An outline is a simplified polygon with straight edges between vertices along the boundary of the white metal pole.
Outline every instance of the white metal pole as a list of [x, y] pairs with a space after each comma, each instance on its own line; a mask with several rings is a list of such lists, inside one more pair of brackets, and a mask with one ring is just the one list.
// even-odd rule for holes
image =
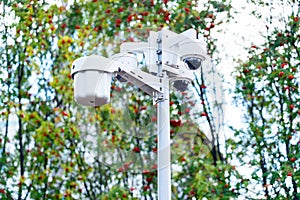
[[169, 99], [169, 88], [164, 88], [163, 91], [164, 95], [164, 99], [158, 103], [158, 159], [158, 200], [171, 200], [171, 159], [170, 142], [170, 113], [169, 108], [170, 110]]

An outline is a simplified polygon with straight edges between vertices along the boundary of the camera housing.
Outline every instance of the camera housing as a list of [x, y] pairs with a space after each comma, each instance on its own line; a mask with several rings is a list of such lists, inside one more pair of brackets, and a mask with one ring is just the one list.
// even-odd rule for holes
[[203, 45], [201, 41], [196, 39], [193, 39], [187, 38], [179, 44], [179, 54], [181, 55], [180, 59], [185, 63], [190, 70], [197, 70], [201, 66], [202, 60], [203, 62], [206, 58], [202, 55], [206, 55], [205, 49], [203, 49]]
[[74, 80], [74, 97], [76, 102], [82, 105], [89, 106], [100, 106], [109, 103], [110, 99], [110, 94], [111, 82], [113, 71], [106, 67], [112, 64], [110, 60], [104, 57], [96, 55], [90, 55], [92, 56], [82, 57], [77, 59], [73, 62], [71, 71], [71, 75]]

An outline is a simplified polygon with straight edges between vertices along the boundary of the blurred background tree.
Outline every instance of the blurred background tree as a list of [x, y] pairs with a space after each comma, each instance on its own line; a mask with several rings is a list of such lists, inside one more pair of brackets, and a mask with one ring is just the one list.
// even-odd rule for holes
[[[242, 129], [235, 129], [235, 136], [233, 140], [228, 140], [227, 143], [231, 150], [228, 156], [232, 159], [238, 159], [240, 166], [248, 167], [250, 176], [246, 179], [239, 179], [237, 185], [241, 192], [251, 194], [258, 197], [262, 196], [268, 199], [299, 199], [300, 174], [299, 167], [300, 152], [299, 151], [300, 140], [299, 132], [300, 128], [299, 119], [300, 114], [299, 93], [299, 76], [300, 40], [299, 21], [300, 7], [299, 2], [282, 0], [274, 2], [254, 0], [250, 3], [259, 6], [263, 9], [258, 9], [252, 13], [266, 26], [262, 34], [264, 41], [262, 44], [257, 44], [254, 40], [252, 46], [247, 48], [249, 56], [246, 61], [240, 61], [235, 73], [237, 85], [235, 90], [237, 103], [243, 106], [245, 116], [244, 117], [246, 127]], [[249, 187], [249, 184], [255, 185], [255, 187]], [[250, 188], [255, 188], [252, 192]]]

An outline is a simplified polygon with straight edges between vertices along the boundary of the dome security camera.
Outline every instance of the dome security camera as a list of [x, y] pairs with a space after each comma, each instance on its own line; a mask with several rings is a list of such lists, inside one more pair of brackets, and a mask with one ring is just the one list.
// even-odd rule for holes
[[204, 48], [202, 47], [205, 47], [201, 41], [202, 40], [187, 38], [184, 39], [184, 40], [180, 42], [179, 47], [179, 54], [181, 55], [180, 59], [185, 63], [190, 70], [197, 70], [201, 65], [202, 61], [203, 61], [206, 59], [204, 55], [206, 55], [206, 52]]

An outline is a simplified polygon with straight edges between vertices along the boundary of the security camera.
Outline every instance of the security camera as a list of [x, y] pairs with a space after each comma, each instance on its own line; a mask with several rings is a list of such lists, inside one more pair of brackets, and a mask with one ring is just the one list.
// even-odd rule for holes
[[193, 39], [187, 38], [179, 44], [179, 54], [181, 55], [180, 59], [185, 63], [190, 70], [196, 70], [201, 66], [202, 60], [203, 62], [206, 58], [202, 55], [206, 55], [205, 50], [204, 48], [203, 50], [203, 46], [202, 42], [196, 39]]
[[[206, 45], [203, 40], [197, 39], [197, 34], [196, 30], [192, 29], [190, 29], [180, 34], [175, 34], [169, 31], [165, 30], [164, 29], [165, 39], [165, 44], [163, 44], [163, 50], [170, 50], [173, 54], [173, 58], [175, 58], [173, 62], [174, 63], [177, 63], [175, 54], [186, 64], [185, 66], [190, 70], [196, 70], [200, 67], [202, 62], [207, 59], [206, 58], [206, 48], [205, 50]], [[165, 58], [169, 63], [172, 62], [171, 58], [165, 56]]]
[[76, 102], [82, 105], [89, 106], [98, 106], [109, 103], [110, 99], [110, 95], [111, 81], [114, 69], [107, 68], [111, 65], [111, 60], [101, 56], [95, 55], [84, 57], [77, 59], [73, 62], [71, 71], [71, 75], [74, 80], [74, 97]]
[[149, 95], [153, 95], [162, 92], [163, 84], [160, 77], [155, 76], [141, 70], [137, 66], [137, 62], [136, 58], [133, 54], [129, 53], [122, 53], [114, 55], [110, 58], [106, 58], [101, 56], [95, 55], [84, 57], [77, 59], [73, 62], [71, 72], [71, 76], [74, 80], [74, 93], [75, 101], [80, 104], [86, 106], [100, 106], [109, 103], [110, 99], [110, 91], [112, 78], [113, 74], [125, 81], [129, 81], [141, 89]]

